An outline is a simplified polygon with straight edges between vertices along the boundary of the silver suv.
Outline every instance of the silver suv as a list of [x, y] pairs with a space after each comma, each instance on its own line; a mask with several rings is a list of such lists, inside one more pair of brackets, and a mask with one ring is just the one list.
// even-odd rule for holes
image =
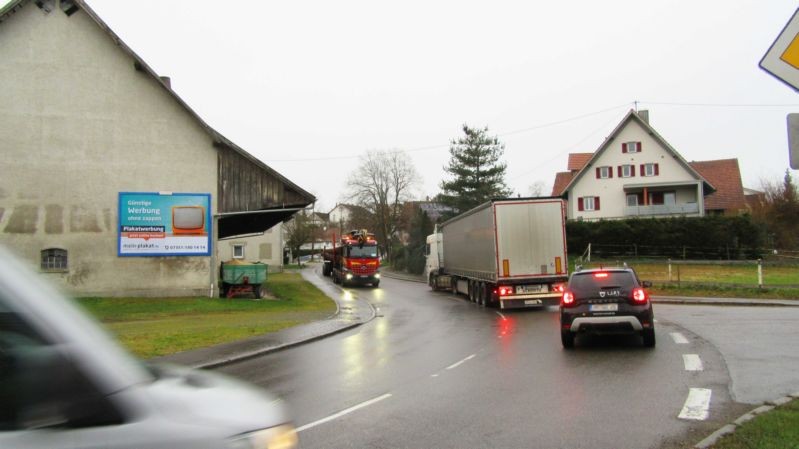
[[40, 276], [19, 266], [6, 251], [0, 248], [0, 448], [138, 448], [294, 448], [297, 444], [297, 435], [282, 404], [262, 390], [216, 373], [169, 366], [148, 367], [117, 346], [95, 322], [88, 318], [66, 298], [40, 280]]

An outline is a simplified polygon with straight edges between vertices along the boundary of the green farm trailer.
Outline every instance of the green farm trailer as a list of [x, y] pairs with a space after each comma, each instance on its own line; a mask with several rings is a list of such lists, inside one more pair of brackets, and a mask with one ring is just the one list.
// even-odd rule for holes
[[255, 298], [261, 298], [261, 288], [267, 279], [267, 264], [258, 262], [252, 263], [235, 260], [222, 263], [221, 270], [220, 297], [224, 297], [231, 298], [237, 294], [252, 293]]

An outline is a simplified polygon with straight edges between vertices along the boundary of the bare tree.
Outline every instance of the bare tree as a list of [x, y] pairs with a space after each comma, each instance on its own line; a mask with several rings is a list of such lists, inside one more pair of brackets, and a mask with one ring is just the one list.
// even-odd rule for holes
[[293, 215], [292, 219], [284, 224], [284, 233], [286, 240], [286, 244], [292, 252], [293, 255], [299, 259], [301, 246], [310, 242], [313, 236], [313, 226], [308, 216], [302, 211]]
[[384, 246], [386, 253], [390, 252], [391, 241], [400, 225], [404, 202], [411, 199], [413, 191], [420, 181], [420, 177], [407, 153], [398, 150], [386, 151], [368, 151], [361, 160], [359, 166], [348, 178], [347, 187], [351, 197], [355, 199], [356, 203], [364, 208], [373, 216], [376, 227], [375, 232], [379, 240]]
[[528, 194], [533, 197], [539, 197], [544, 196], [544, 194], [546, 187], [545, 183], [541, 180], [536, 181], [528, 187]]

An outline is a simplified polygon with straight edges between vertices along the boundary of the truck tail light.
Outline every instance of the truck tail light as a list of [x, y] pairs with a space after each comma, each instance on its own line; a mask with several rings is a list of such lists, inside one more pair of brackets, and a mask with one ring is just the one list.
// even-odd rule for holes
[[554, 292], [563, 293], [565, 290], [565, 285], [561, 283], [562, 284], [554, 284], [553, 287], [552, 286]]
[[633, 299], [636, 304], [645, 304], [648, 300], [648, 295], [644, 289], [642, 288], [636, 288], [634, 289], [633, 290]]
[[512, 286], [500, 286], [499, 285], [498, 290], [500, 296], [508, 296], [513, 294], [514, 293], [513, 288]]
[[575, 303], [575, 298], [573, 292], [569, 291], [564, 291], [561, 300], [561, 305], [565, 307], [569, 307], [574, 305]]

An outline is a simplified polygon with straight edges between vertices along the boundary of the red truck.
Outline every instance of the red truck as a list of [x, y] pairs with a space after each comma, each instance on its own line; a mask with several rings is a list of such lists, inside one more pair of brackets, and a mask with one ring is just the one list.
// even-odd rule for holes
[[380, 278], [379, 269], [380, 265], [378, 245], [374, 235], [364, 230], [355, 230], [341, 236], [338, 246], [334, 236], [333, 241], [333, 248], [324, 250], [322, 255], [324, 260], [323, 275], [332, 277], [334, 283], [339, 283], [343, 286], [354, 285], [364, 285], [368, 284], [375, 288], [379, 286]]

